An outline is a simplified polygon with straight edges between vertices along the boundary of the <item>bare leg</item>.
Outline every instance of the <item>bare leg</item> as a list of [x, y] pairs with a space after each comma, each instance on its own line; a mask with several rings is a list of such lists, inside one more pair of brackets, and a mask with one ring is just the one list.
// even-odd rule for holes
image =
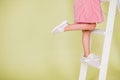
[[84, 50], [84, 57], [87, 57], [90, 53], [90, 34], [91, 30], [94, 30], [96, 26], [96, 23], [81, 23], [77, 24], [72, 24], [65, 27], [64, 31], [69, 31], [78, 30], [82, 30], [82, 34], [83, 32], [82, 37], [82, 42]]
[[82, 42], [84, 50], [84, 57], [87, 57], [90, 53], [90, 30], [83, 30], [82, 33]]
[[67, 31], [80, 30], [94, 30], [96, 25], [96, 23], [81, 23], [77, 24], [71, 24], [65, 27], [64, 31], [66, 32]]

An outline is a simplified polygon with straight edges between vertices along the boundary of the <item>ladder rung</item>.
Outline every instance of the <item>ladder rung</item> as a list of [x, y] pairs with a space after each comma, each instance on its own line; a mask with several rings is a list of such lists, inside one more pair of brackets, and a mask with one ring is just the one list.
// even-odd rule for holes
[[88, 65], [89, 65], [96, 68], [100, 69], [101, 67], [101, 61], [90, 61], [86, 63], [82, 63], [83, 66]]
[[89, 65], [93, 67], [100, 69], [101, 67], [101, 62], [99, 61], [91, 61], [93, 62], [88, 62], [88, 66]]
[[104, 29], [96, 29], [92, 31], [91, 32], [91, 33], [104, 35], [106, 32], [106, 30]]

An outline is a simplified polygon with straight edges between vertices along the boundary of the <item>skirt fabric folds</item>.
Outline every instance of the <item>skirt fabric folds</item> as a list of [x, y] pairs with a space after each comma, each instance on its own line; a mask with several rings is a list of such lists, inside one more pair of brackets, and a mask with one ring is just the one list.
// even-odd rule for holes
[[77, 23], [81, 22], [88, 23], [99, 23], [103, 22], [103, 15], [101, 7], [100, 0], [75, 0], [74, 3], [74, 22]]

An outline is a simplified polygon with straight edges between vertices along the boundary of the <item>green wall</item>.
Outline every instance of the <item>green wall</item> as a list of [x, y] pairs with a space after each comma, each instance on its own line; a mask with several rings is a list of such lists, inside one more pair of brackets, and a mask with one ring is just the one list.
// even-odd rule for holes
[[[0, 0], [0, 80], [78, 80], [80, 63], [80, 59], [82, 55], [83, 51], [81, 40], [81, 31], [72, 31], [56, 35], [52, 35], [51, 32], [52, 29], [61, 22], [66, 19], [67, 20], [72, 24], [74, 20], [73, 9], [73, 0]], [[120, 38], [119, 34], [120, 26], [119, 20], [120, 22], [120, 16], [117, 11], [114, 30], [112, 42], [111, 52], [108, 70], [107, 79], [108, 80], [119, 80], [120, 68], [120, 55], [120, 51], [119, 46], [120, 48]], [[101, 36], [93, 35], [93, 39], [92, 52], [98, 55], [100, 55], [102, 51], [103, 36]], [[97, 80], [98, 76], [98, 70], [92, 67], [89, 67], [88, 72], [87, 80]], [[105, 28], [106, 18], [108, 7], [108, 3], [101, 3], [102, 6], [105, 19], [104, 23], [100, 24], [97, 25], [97, 28]]]

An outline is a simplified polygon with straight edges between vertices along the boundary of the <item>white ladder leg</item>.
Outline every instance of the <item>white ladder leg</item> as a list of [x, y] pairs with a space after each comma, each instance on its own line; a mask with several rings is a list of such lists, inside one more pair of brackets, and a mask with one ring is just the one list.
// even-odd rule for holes
[[106, 76], [108, 64], [109, 59], [110, 49], [112, 37], [114, 22], [115, 14], [116, 12], [117, 0], [111, 0], [109, 6], [109, 10], [108, 14], [109, 12], [108, 17], [107, 24], [105, 37], [103, 49], [102, 55], [101, 66], [99, 76], [99, 80], [106, 80]]
[[81, 63], [81, 67], [79, 76], [79, 80], [86, 80], [87, 71], [88, 65], [86, 64]]

